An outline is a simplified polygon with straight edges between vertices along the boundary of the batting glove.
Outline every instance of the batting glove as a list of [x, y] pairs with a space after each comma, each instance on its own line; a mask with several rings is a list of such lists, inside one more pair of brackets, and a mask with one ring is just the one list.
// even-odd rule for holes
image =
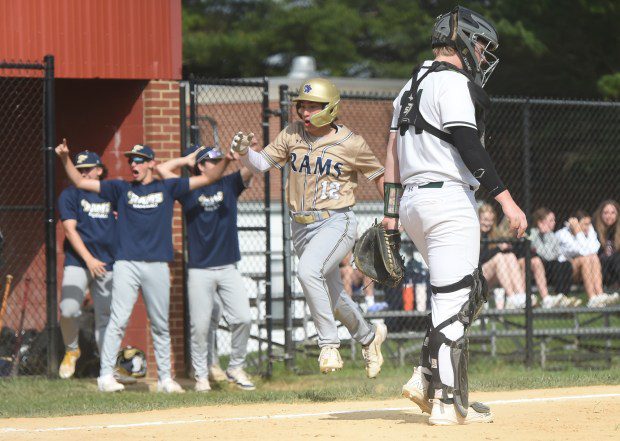
[[253, 138], [254, 134], [252, 133], [247, 134], [247, 135], [242, 132], [237, 132], [233, 139], [231, 143], [230, 150], [231, 150], [241, 155], [245, 155], [247, 152]]

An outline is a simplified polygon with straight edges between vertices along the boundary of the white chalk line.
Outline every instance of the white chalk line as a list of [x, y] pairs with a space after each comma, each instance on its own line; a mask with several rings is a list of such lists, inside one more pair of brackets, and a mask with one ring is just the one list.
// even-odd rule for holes
[[[30, 429], [5, 427], [7, 428], [0, 428], [0, 433], [23, 433], [46, 432], [55, 432], [87, 430], [122, 429], [133, 428], [178, 425], [230, 422], [241, 421], [274, 420], [296, 419], [348, 414], [355, 414], [383, 412], [387, 412], [408, 411], [414, 409], [410, 406], [404, 407], [371, 409], [353, 410], [331, 411], [311, 413], [266, 415], [258, 416], [201, 419], [187, 420], [160, 421], [120, 424], [58, 427]], [[610, 394], [579, 395], [556, 397], [515, 399], [511, 400], [497, 400], [484, 403], [489, 405], [522, 404], [588, 399], [594, 399], [613, 398], [620, 397], [620, 393], [612, 393]]]

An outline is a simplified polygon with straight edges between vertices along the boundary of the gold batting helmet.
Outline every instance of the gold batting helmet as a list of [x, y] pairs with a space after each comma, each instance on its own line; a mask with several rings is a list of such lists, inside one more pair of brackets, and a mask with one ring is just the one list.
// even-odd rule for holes
[[326, 79], [320, 78], [314, 78], [303, 83], [299, 90], [298, 96], [292, 101], [297, 102], [297, 109], [299, 109], [299, 101], [306, 101], [315, 102], [325, 104], [323, 110], [317, 113], [310, 118], [310, 122], [316, 127], [321, 127], [332, 123], [336, 118], [338, 114], [340, 98], [339, 92], [335, 85]]

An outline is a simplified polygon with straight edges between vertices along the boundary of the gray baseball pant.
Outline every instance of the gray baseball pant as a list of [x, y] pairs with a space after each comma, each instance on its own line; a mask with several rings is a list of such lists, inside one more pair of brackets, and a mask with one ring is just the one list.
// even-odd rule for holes
[[292, 239], [296, 253], [299, 258], [297, 273], [317, 331], [319, 347], [330, 345], [338, 347], [340, 343], [336, 322], [336, 318], [347, 328], [353, 339], [364, 345], [371, 343], [374, 338], [374, 329], [364, 318], [358, 305], [349, 297], [344, 288], [339, 269], [339, 263], [353, 247], [357, 231], [357, 219], [351, 210], [332, 212], [330, 218], [309, 224], [292, 223]]
[[77, 319], [82, 315], [81, 306], [89, 289], [94, 304], [95, 320], [95, 338], [100, 352], [110, 314], [110, 309], [113, 273], [109, 271], [102, 277], [93, 277], [88, 269], [77, 266], [65, 266], [62, 283], [62, 298], [59, 306], [61, 314], [60, 326], [66, 351], [73, 351], [78, 349], [79, 324]]
[[108, 325], [101, 355], [101, 376], [113, 374], [118, 352], [135, 303], [138, 297], [138, 292], [141, 287], [144, 301], [150, 323], [159, 380], [164, 380], [171, 377], [169, 318], [170, 288], [170, 274], [167, 262], [121, 261], [114, 263], [114, 273], [110, 321]]
[[196, 378], [208, 378], [208, 366], [207, 359], [209, 327], [212, 323], [212, 316], [214, 300], [217, 295], [222, 306], [224, 317], [231, 331], [231, 355], [228, 368], [244, 367], [250, 333], [251, 319], [249, 303], [241, 275], [233, 264], [221, 267], [202, 269], [192, 268], [188, 269], [188, 293], [191, 328], [191, 356]]
[[219, 365], [219, 357], [217, 351], [217, 332], [222, 315], [222, 307], [217, 297], [214, 299], [210, 325], [208, 333], [207, 342], [208, 347], [207, 352], [207, 364], [209, 367], [215, 365]]

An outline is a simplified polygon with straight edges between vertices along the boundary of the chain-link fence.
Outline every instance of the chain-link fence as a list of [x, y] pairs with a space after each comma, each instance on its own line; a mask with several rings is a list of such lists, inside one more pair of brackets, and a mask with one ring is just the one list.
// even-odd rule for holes
[[[620, 103], [608, 103], [496, 98], [488, 118], [487, 147], [510, 192], [528, 214], [533, 229], [524, 241], [507, 238], [499, 208], [482, 189], [478, 194], [481, 216], [488, 215], [481, 245], [482, 266], [492, 285], [488, 308], [471, 330], [472, 351], [488, 356], [529, 363], [561, 360], [608, 361], [620, 351], [620, 309], [613, 294], [619, 287], [617, 222], [620, 176], [618, 146], [620, 139]], [[0, 375], [48, 373], [57, 372], [57, 340], [51, 337], [57, 329], [53, 154], [53, 59], [43, 64], [0, 64], [0, 160], [0, 229], [2, 236], [0, 277], [13, 276], [11, 292], [1, 313]], [[297, 260], [291, 249], [288, 210], [282, 203], [285, 176], [274, 170], [256, 178], [239, 199], [238, 223], [242, 258], [239, 264], [245, 283], [240, 289], [250, 297], [253, 321], [249, 351], [249, 369], [270, 375], [273, 360], [285, 360], [290, 368], [303, 355], [316, 355], [316, 333], [296, 275]], [[269, 99], [268, 81], [193, 80], [183, 87], [181, 114], [186, 114], [182, 144], [227, 145], [238, 130], [260, 134], [264, 146], [289, 122], [297, 118], [287, 88], [282, 86], [280, 100]], [[393, 364], [411, 363], [418, 357], [430, 300], [429, 273], [414, 245], [405, 236], [402, 250], [406, 263], [406, 276], [402, 286], [392, 289], [372, 285], [352, 269], [347, 258], [340, 263], [347, 290], [360, 305], [369, 320], [386, 322], [391, 336], [384, 355]], [[340, 121], [364, 137], [383, 163], [392, 111], [392, 96], [342, 94]], [[360, 178], [355, 209], [359, 221], [358, 235], [382, 216], [382, 201], [374, 185]], [[230, 356], [229, 324], [221, 320], [217, 337], [218, 355]], [[351, 344], [350, 358], [360, 360], [356, 345]], [[351, 341], [348, 332], [342, 327], [340, 338]], [[280, 115], [280, 124], [270, 124], [270, 117]], [[189, 338], [186, 334], [186, 353], [189, 358]]]
[[[248, 349], [248, 367], [250, 371], [271, 374], [271, 344], [279, 338], [272, 335], [272, 307], [271, 294], [273, 289], [282, 292], [281, 262], [274, 250], [272, 239], [280, 231], [281, 225], [274, 225], [269, 215], [272, 208], [270, 174], [255, 176], [250, 185], [239, 197], [238, 208], [238, 224], [241, 259], [237, 266], [243, 276], [244, 286], [239, 288], [239, 295], [247, 295], [250, 300], [253, 321]], [[189, 125], [183, 142], [186, 147], [190, 144], [223, 147], [226, 152], [230, 142], [237, 131], [252, 132], [265, 143], [269, 140], [269, 111], [266, 81], [207, 80], [193, 79], [188, 84], [189, 97], [188, 102]], [[231, 336], [225, 313], [219, 324], [217, 335], [217, 354], [227, 358], [231, 352]], [[225, 173], [235, 172], [240, 168], [237, 163]], [[189, 345], [185, 350], [189, 357]]]
[[[472, 352], [528, 363], [539, 362], [544, 365], [554, 360], [591, 361], [600, 359], [607, 362], [620, 351], [620, 312], [614, 292], [620, 289], [618, 275], [618, 244], [610, 243], [613, 230], [602, 240], [587, 222], [602, 224], [601, 214], [595, 214], [595, 209], [603, 200], [620, 198], [620, 155], [617, 148], [620, 138], [620, 103], [583, 102], [496, 98], [487, 119], [487, 147], [501, 176], [514, 197], [527, 213], [533, 230], [526, 240], [511, 239], [498, 206], [483, 189], [477, 193], [481, 214], [490, 217], [490, 224], [482, 226], [481, 265], [491, 284], [491, 297], [484, 314], [471, 329]], [[430, 287], [428, 270], [412, 242], [403, 234], [404, 243], [402, 250], [406, 263], [406, 276], [402, 286], [391, 290], [371, 284], [345, 260], [340, 264], [346, 290], [358, 300], [368, 319], [384, 321], [390, 331], [390, 342], [386, 350], [393, 363], [416, 362], [424, 333], [424, 321], [430, 307]], [[339, 121], [364, 137], [380, 160], [385, 161], [385, 150], [392, 113], [392, 96], [385, 96], [343, 93]], [[298, 282], [292, 277], [292, 316], [302, 325], [294, 327], [293, 338], [297, 349], [313, 346], [316, 335]], [[382, 201], [375, 187], [362, 179], [356, 193], [357, 199], [355, 211], [359, 221], [359, 234], [382, 216]], [[580, 223], [584, 233], [579, 235], [578, 226], [559, 233], [553, 224], [548, 232], [535, 221], [546, 213], [549, 219], [555, 215], [560, 222]], [[610, 256], [607, 263], [595, 240], [605, 242]], [[288, 100], [287, 120], [297, 118], [294, 106], [290, 106], [291, 93]], [[557, 243], [557, 256], [544, 249], [549, 241]], [[578, 249], [586, 237], [593, 244], [590, 248]], [[351, 338], [343, 326], [340, 337], [346, 339]], [[580, 208], [585, 213], [576, 213], [581, 222], [571, 219]], [[351, 357], [356, 358], [355, 346], [351, 344]], [[293, 277], [298, 259], [293, 259]], [[541, 211], [542, 206], [554, 212]]]
[[[55, 327], [56, 317], [50, 318], [48, 311], [56, 311], [54, 204], [53, 168], [50, 161], [54, 154], [48, 149], [53, 131], [53, 57], [46, 57], [45, 63], [0, 63], [0, 276], [3, 283], [3, 303], [0, 318], [0, 377], [30, 374], [45, 374], [55, 369], [53, 353], [56, 348], [49, 329]], [[10, 287], [4, 285], [12, 280]]]

